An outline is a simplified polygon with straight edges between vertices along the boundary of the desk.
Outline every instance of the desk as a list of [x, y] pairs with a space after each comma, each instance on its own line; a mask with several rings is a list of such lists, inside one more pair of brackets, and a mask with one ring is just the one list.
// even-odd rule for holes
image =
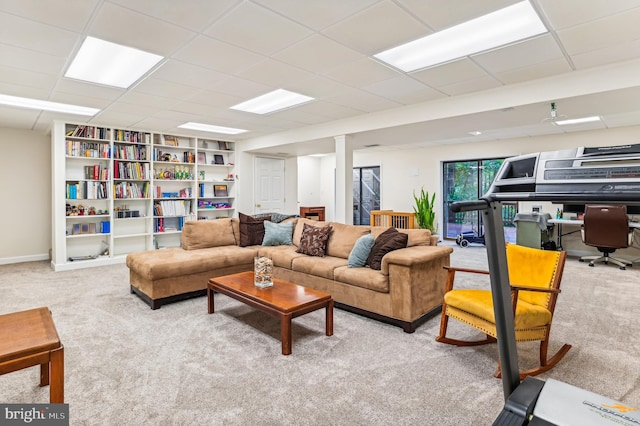
[[[580, 219], [552, 219], [547, 221], [549, 222], [547, 223], [558, 224], [557, 241], [557, 249], [562, 251], [562, 237], [568, 235], [578, 232], [580, 232], [580, 228], [563, 234], [562, 229], [563, 225], [567, 225], [582, 226], [584, 221]], [[640, 228], [640, 222], [629, 222], [629, 228]]]

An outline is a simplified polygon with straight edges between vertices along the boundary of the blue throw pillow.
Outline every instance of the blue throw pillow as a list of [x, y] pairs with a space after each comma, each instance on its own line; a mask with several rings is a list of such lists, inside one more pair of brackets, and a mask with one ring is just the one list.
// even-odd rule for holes
[[281, 223], [276, 224], [265, 219], [264, 223], [265, 233], [262, 245], [265, 246], [288, 245], [292, 245], [293, 243], [292, 239], [294, 224], [293, 222]]
[[371, 250], [375, 242], [375, 238], [371, 234], [367, 234], [358, 238], [348, 258], [348, 267], [351, 268], [360, 267], [364, 267]]

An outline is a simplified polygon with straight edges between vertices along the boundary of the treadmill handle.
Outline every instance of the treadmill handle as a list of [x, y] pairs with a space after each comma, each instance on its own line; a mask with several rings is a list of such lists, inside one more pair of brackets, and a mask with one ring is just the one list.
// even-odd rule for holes
[[477, 199], [479, 200], [465, 201], [457, 201], [451, 204], [451, 210], [455, 213], [469, 211], [473, 211], [484, 210], [489, 207], [489, 201], [484, 199]]

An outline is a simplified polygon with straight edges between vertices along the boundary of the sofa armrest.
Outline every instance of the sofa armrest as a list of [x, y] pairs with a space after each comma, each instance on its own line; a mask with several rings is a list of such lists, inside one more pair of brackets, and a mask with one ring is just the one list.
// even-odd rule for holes
[[423, 263], [427, 263], [444, 256], [448, 256], [453, 252], [453, 248], [448, 246], [414, 246], [392, 251], [386, 254], [382, 259], [382, 274], [389, 275], [389, 265], [392, 264], [411, 267]]
[[388, 274], [389, 284], [389, 291], [392, 302], [393, 317], [409, 321], [413, 321], [438, 308], [443, 302], [447, 271], [443, 267], [450, 265], [450, 255], [453, 251], [453, 247], [445, 246], [415, 246], [391, 252], [384, 256], [382, 262], [382, 273]]

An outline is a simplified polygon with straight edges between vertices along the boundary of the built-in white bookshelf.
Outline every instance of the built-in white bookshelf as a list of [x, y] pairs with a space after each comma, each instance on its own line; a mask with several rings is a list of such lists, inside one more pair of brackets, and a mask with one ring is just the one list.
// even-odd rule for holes
[[189, 220], [207, 220], [235, 216], [235, 144], [231, 142], [177, 135], [71, 123], [54, 122], [52, 134], [52, 191], [53, 195], [52, 252], [52, 266], [54, 270], [66, 270], [124, 262], [127, 254], [137, 251], [180, 246], [182, 226]]

